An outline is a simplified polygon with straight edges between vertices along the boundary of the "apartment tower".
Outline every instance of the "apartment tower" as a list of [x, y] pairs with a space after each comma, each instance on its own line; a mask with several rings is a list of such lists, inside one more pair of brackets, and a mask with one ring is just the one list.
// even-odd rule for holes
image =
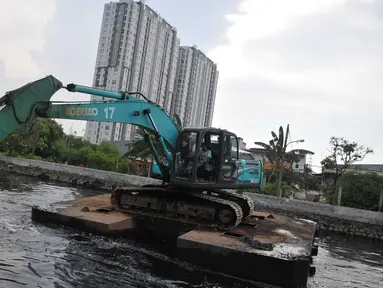
[[218, 78], [219, 73], [217, 69], [217, 65], [195, 46], [191, 47], [187, 46], [180, 46], [179, 51], [176, 79], [174, 89], [174, 94], [170, 111], [172, 115], [178, 114], [184, 126], [193, 127], [203, 127], [212, 126]]
[[[175, 28], [165, 21], [161, 16], [146, 5], [144, 1], [136, 2], [132, 0], [121, 0], [117, 2], [112, 2], [105, 4], [100, 35], [96, 64], [94, 74], [93, 87], [117, 91], [139, 91], [152, 101], [160, 105], [170, 112], [173, 101], [173, 95], [178, 59], [180, 41]], [[107, 141], [129, 140], [135, 133], [129, 124], [88, 121], [85, 130], [85, 139], [94, 143], [99, 143]], [[104, 100], [103, 97], [91, 96], [91, 101]]]

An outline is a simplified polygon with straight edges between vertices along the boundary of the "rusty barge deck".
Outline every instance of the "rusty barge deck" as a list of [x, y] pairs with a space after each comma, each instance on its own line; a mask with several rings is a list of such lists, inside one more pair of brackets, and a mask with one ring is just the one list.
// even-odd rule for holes
[[316, 229], [315, 223], [307, 220], [254, 212], [250, 218], [233, 229], [224, 233], [212, 230], [203, 229], [174, 222], [113, 211], [110, 204], [110, 193], [97, 196], [82, 198], [71, 201], [56, 203], [48, 207], [32, 207], [32, 220], [37, 222], [64, 225], [77, 229], [107, 236], [128, 236], [134, 234], [145, 233], [160, 238], [174, 238], [176, 253], [180, 259], [232, 276], [247, 280], [266, 283], [281, 287], [306, 287], [308, 276], [315, 274], [315, 268], [312, 264], [318, 248], [314, 241]]

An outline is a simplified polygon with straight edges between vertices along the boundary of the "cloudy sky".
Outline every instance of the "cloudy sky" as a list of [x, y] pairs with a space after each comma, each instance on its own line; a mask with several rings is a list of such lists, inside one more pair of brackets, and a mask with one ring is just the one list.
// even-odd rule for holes
[[[375, 154], [367, 158], [365, 162], [383, 163], [382, 136], [379, 131], [383, 105], [383, 1], [378, 0], [205, 0], [150, 0], [146, 2], [177, 28], [182, 45], [196, 45], [218, 64], [220, 74], [213, 126], [229, 129], [243, 137], [248, 147], [253, 147], [253, 141], [269, 141], [271, 131], [290, 124], [291, 140], [306, 139], [304, 144], [295, 144], [292, 148], [302, 148], [314, 151], [313, 164], [317, 164], [327, 154], [328, 142], [331, 136], [341, 136], [374, 149]], [[73, 82], [91, 86], [104, 3], [109, 2], [105, 0], [0, 0], [1, 9], [0, 26], [0, 94], [48, 74], [52, 74], [65, 83]], [[88, 100], [86, 96], [59, 92], [52, 100]], [[71, 126], [81, 134], [85, 123], [67, 121], [63, 124], [67, 132]]]

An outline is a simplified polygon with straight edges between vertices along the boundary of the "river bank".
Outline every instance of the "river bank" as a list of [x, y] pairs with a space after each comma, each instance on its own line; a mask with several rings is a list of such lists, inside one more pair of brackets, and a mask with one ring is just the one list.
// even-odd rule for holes
[[[318, 222], [319, 228], [326, 231], [333, 231], [351, 235], [361, 236], [370, 238], [383, 240], [383, 213], [359, 209], [344, 207], [293, 199], [279, 198], [274, 196], [252, 193], [244, 193], [253, 198], [257, 210], [268, 211], [284, 215], [304, 218]], [[80, 185], [81, 186], [101, 190], [109, 190], [121, 185], [132, 186], [139, 186], [149, 184], [158, 184], [162, 181], [150, 178], [92, 169], [74, 166], [20, 158], [0, 156], [0, 171], [5, 171], [30, 176], [38, 177], [44, 180], [54, 181], [67, 183], [72, 186]]]
[[5, 171], [30, 176], [37, 177], [44, 180], [62, 182], [74, 186], [79, 185], [88, 188], [103, 190], [110, 190], [117, 186], [138, 186], [150, 184], [159, 184], [161, 181], [151, 178], [99, 170], [63, 164], [14, 157], [0, 156], [0, 171]]

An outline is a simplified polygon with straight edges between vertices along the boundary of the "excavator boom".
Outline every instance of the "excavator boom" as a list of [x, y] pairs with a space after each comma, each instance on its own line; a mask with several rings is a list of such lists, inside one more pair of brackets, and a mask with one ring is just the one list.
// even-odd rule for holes
[[[63, 119], [125, 123], [134, 125], [144, 128], [146, 135], [144, 139], [150, 148], [157, 163], [160, 163], [159, 154], [147, 133], [153, 133], [159, 142], [162, 154], [166, 159], [167, 164], [160, 167], [164, 178], [164, 184], [157, 186], [118, 188], [112, 193], [111, 202], [116, 210], [174, 220], [197, 225], [219, 227], [223, 229], [229, 229], [239, 224], [243, 217], [249, 216], [254, 207], [251, 199], [245, 196], [221, 189], [235, 187], [239, 168], [245, 161], [238, 161], [238, 156], [233, 158], [231, 145], [234, 139], [237, 148], [238, 144], [237, 136], [229, 131], [213, 128], [185, 128], [180, 131], [172, 117], [161, 107], [139, 93], [117, 92], [73, 84], [65, 86], [57, 79], [52, 76], [48, 76], [44, 78], [7, 93], [0, 100], [0, 141], [29, 121], [37, 117], [59, 119]], [[51, 97], [59, 90], [64, 88], [70, 92], [100, 96], [104, 100], [88, 102], [59, 102], [51, 101]], [[196, 172], [201, 170], [199, 150], [194, 148], [202, 145], [210, 145], [214, 151], [210, 165], [217, 167], [201, 176]], [[220, 140], [210, 140], [215, 134]], [[197, 135], [194, 140], [188, 136]], [[190, 149], [187, 156], [185, 148]]]
[[[143, 102], [142, 100], [126, 100], [122, 101], [98, 101], [86, 103], [87, 102], [69, 104], [67, 103], [63, 104], [51, 102], [51, 107], [41, 106], [37, 108], [37, 112], [38, 116], [42, 117], [58, 119], [83, 120], [89, 121], [110, 122], [127, 123], [145, 128], [149, 132], [155, 134], [159, 131], [161, 131], [160, 135], [168, 147], [172, 151], [176, 142], [179, 131], [173, 120], [158, 107], [150, 103]], [[157, 119], [153, 127], [150, 118]], [[150, 111], [150, 114], [145, 114], [145, 111]]]

